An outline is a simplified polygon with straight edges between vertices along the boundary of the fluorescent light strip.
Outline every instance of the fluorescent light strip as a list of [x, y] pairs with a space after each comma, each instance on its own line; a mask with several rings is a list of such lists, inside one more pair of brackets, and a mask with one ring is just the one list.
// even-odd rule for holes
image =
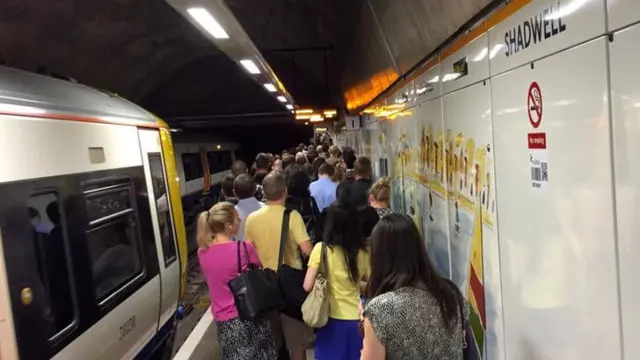
[[252, 60], [246, 59], [242, 60], [240, 60], [240, 63], [249, 73], [254, 74], [260, 74], [261, 72]]
[[215, 19], [206, 9], [202, 8], [189, 8], [187, 11], [192, 17], [195, 20], [210, 34], [217, 39], [228, 39], [229, 37], [225, 30], [222, 27]]
[[278, 96], [277, 98], [279, 101], [285, 103], [283, 102], [287, 102], [287, 101], [286, 97], [282, 96]]
[[265, 83], [264, 86], [269, 92], [276, 92], [277, 90], [276, 88], [273, 84], [269, 83]]

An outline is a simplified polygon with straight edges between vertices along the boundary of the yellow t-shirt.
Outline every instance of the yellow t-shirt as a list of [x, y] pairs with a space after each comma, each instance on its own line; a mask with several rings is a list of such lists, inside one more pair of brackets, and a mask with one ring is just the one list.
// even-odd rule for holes
[[[245, 239], [253, 243], [259, 258], [265, 268], [269, 268], [277, 271], [281, 232], [284, 212], [285, 207], [278, 205], [268, 205], [252, 213], [247, 217], [245, 229]], [[310, 240], [302, 216], [295, 210], [290, 213], [288, 235], [283, 263], [298, 269], [302, 269], [302, 261], [298, 253], [297, 248], [300, 243]]]
[[[360, 292], [360, 283], [354, 284], [351, 279], [348, 264], [342, 248], [338, 246], [331, 246], [334, 248], [328, 247], [326, 251], [329, 270], [328, 280], [329, 314], [331, 318], [343, 320], [360, 320], [360, 315], [358, 308]], [[370, 255], [368, 251], [359, 251], [357, 258], [358, 271], [360, 275], [361, 279], [368, 279], [370, 272]], [[310, 255], [308, 266], [317, 269], [321, 269], [321, 255], [323, 243], [318, 243], [314, 247]]]

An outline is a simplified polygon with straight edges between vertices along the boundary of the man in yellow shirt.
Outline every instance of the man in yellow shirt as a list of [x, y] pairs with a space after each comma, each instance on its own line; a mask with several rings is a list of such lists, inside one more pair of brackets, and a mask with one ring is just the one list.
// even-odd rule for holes
[[[277, 271], [279, 266], [278, 262], [282, 225], [287, 195], [286, 180], [282, 173], [275, 171], [268, 174], [264, 179], [262, 184], [264, 197], [266, 201], [266, 206], [250, 214], [246, 220], [245, 235], [246, 240], [253, 242], [260, 260], [265, 268], [269, 268]], [[281, 336], [284, 335], [286, 345], [291, 354], [291, 360], [306, 360], [306, 350], [312, 348], [314, 335], [312, 329], [302, 322], [291, 318], [285, 315], [281, 315], [281, 319], [273, 319], [276, 342], [280, 348], [281, 342]], [[297, 269], [302, 269], [302, 260], [298, 252], [298, 246], [305, 257], [309, 256], [312, 249], [312, 244], [301, 215], [295, 209], [290, 215], [283, 263]]]

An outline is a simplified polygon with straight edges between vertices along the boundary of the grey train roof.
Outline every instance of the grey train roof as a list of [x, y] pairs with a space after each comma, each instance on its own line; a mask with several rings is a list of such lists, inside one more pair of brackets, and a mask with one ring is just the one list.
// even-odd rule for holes
[[156, 118], [148, 112], [134, 104], [118, 96], [80, 84], [31, 73], [3, 66], [0, 66], [0, 113], [30, 113], [26, 109], [39, 109], [62, 115], [125, 119], [152, 124], [156, 124]]

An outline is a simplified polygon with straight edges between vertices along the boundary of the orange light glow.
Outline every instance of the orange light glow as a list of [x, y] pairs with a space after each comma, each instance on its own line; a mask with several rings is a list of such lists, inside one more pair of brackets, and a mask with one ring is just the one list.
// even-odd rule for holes
[[352, 111], [369, 103], [377, 96], [385, 90], [398, 79], [399, 75], [395, 69], [388, 68], [375, 74], [365, 81], [356, 85], [345, 92], [344, 96], [346, 105], [348, 110]]

